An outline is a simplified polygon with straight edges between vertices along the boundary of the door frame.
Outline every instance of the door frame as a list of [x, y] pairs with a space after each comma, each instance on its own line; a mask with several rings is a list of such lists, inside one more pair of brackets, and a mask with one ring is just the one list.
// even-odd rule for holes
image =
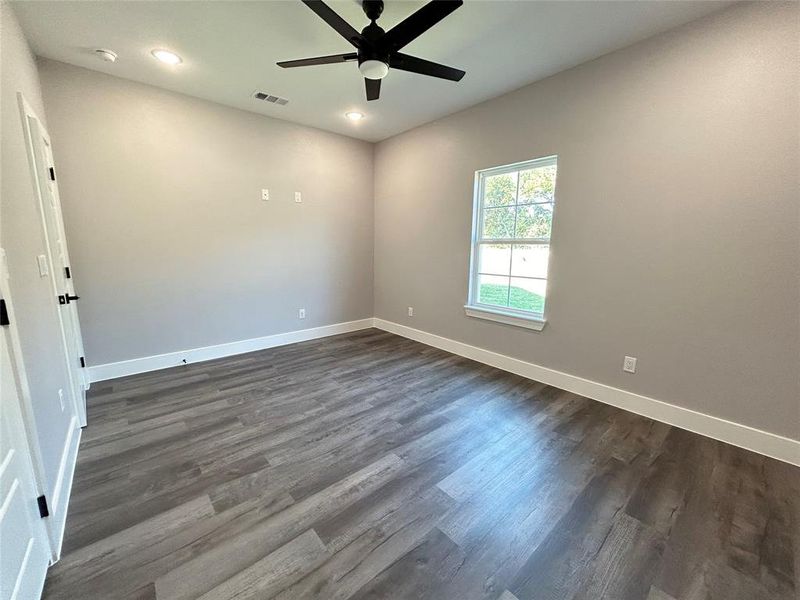
[[[42, 186], [49, 174], [42, 173], [37, 166], [35, 135], [41, 135], [53, 151], [49, 132], [21, 92], [17, 94], [22, 120], [29, 165], [35, 193], [38, 200], [38, 210], [42, 228], [50, 271], [49, 279], [54, 300], [60, 295], [70, 291], [58, 289], [54, 271], [58, 266], [53, 255], [47, 223], [45, 191]], [[73, 327], [69, 326], [62, 311], [63, 307], [59, 306], [57, 311], [66, 366], [70, 382], [70, 394], [75, 413], [81, 428], [87, 425], [86, 392], [90, 386], [88, 368], [79, 366], [78, 360], [85, 355], [76, 306], [75, 308]], [[59, 234], [64, 242], [64, 257], [69, 263], [69, 257], [57, 183], [54, 182], [57, 207], [56, 214]], [[80, 355], [70, 360], [71, 355], [68, 329], [73, 329], [72, 334]], [[78, 389], [82, 391], [78, 394], [74, 393]]]
[[[15, 379], [13, 383], [17, 388], [19, 403], [19, 410], [22, 418], [24, 429], [23, 434], [27, 444], [28, 456], [32, 467], [34, 488], [37, 496], [44, 496], [49, 499], [53, 497], [53, 491], [48, 488], [45, 476], [44, 463], [38, 443], [39, 436], [33, 412], [32, 397], [28, 383], [27, 375], [22, 357], [22, 349], [17, 328], [9, 280], [10, 275], [8, 270], [5, 250], [0, 247], [0, 296], [5, 300], [6, 310], [10, 321], [9, 332], [10, 345], [8, 350], [11, 361], [11, 368]], [[54, 563], [59, 559], [60, 547], [60, 536], [52, 518], [43, 519], [47, 540], [47, 544], [50, 555], [50, 564]]]

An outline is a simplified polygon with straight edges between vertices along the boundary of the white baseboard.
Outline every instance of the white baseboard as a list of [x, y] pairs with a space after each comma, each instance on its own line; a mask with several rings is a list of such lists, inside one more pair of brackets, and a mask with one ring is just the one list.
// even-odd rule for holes
[[300, 330], [216, 345], [167, 353], [89, 367], [90, 382], [95, 382], [182, 365], [184, 359], [188, 363], [195, 363], [315, 339], [373, 327], [373, 318], [359, 320]]
[[447, 338], [381, 319], [374, 318], [375, 327], [500, 369], [599, 401], [619, 408], [783, 461], [800, 466], [800, 441], [788, 438], [637, 394], [473, 346]]
[[593, 399], [628, 411], [796, 465], [800, 466], [800, 441], [788, 438], [637, 394], [436, 335], [378, 318], [369, 318], [359, 320], [182, 351], [168, 353], [90, 367], [89, 374], [92, 382], [163, 369], [187, 363], [195, 363], [374, 327], [531, 379]]
[[77, 417], [72, 417], [65, 444], [57, 477], [52, 493], [52, 497], [48, 499], [50, 518], [46, 520], [52, 544], [52, 558], [53, 562], [57, 561], [60, 557], [64, 534], [67, 514], [82, 430], [79, 426]]

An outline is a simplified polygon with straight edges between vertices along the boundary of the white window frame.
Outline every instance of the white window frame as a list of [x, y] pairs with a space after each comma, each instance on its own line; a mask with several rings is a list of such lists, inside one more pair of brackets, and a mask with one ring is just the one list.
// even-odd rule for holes
[[[557, 166], [557, 154], [527, 161], [476, 171], [475, 178], [473, 208], [471, 253], [470, 260], [468, 302], [464, 307], [467, 316], [479, 318], [540, 331], [545, 327], [548, 307], [547, 296], [542, 314], [507, 307], [478, 303], [478, 258], [480, 245], [486, 243], [528, 245], [545, 244], [550, 245], [552, 234], [546, 238], [509, 238], [485, 240], [480, 237], [483, 227], [483, 200], [485, 188], [485, 181], [487, 177], [550, 166]], [[554, 189], [553, 219], [555, 219], [555, 200], [558, 176], [556, 173], [556, 189]], [[549, 271], [545, 281], [549, 281]]]

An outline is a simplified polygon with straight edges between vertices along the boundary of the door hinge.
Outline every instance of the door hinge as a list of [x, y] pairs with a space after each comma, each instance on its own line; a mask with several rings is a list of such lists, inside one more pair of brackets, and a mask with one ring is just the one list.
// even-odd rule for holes
[[54, 167], [50, 167], [49, 170], [50, 179], [53, 181], [55, 181], [56, 180]]
[[48, 517], [50, 513], [48, 507], [46, 498], [43, 494], [37, 498], [37, 500], [40, 516], [42, 518]]
[[79, 358], [81, 367], [84, 368], [86, 367], [85, 359], [86, 358], [82, 356]]
[[65, 277], [68, 279], [72, 278], [71, 277], [71, 273], [69, 265], [64, 267], [65, 271]]
[[5, 326], [10, 325], [10, 321], [5, 300], [0, 298], [0, 326]]

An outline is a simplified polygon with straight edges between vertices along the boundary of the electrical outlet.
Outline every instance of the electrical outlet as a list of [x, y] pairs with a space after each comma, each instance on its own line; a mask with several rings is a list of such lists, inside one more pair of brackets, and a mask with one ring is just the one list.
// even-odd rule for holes
[[58, 392], [58, 396], [62, 412], [65, 410], [64, 398], [64, 394], [63, 389], [59, 389]]
[[261, 197], [262, 201], [268, 201], [269, 199], [269, 190], [265, 188], [261, 190]]
[[630, 373], [635, 373], [636, 369], [637, 358], [628, 356], [624, 356], [623, 371]]
[[294, 195], [294, 201], [297, 203], [301, 203], [302, 201], [302, 197], [301, 192], [295, 192]]
[[414, 311], [413, 307], [409, 306], [407, 310], [407, 313], [409, 317], [413, 317]]
[[302, 308], [298, 310], [298, 318], [301, 319], [305, 319], [306, 315], [306, 312], [304, 308]]

